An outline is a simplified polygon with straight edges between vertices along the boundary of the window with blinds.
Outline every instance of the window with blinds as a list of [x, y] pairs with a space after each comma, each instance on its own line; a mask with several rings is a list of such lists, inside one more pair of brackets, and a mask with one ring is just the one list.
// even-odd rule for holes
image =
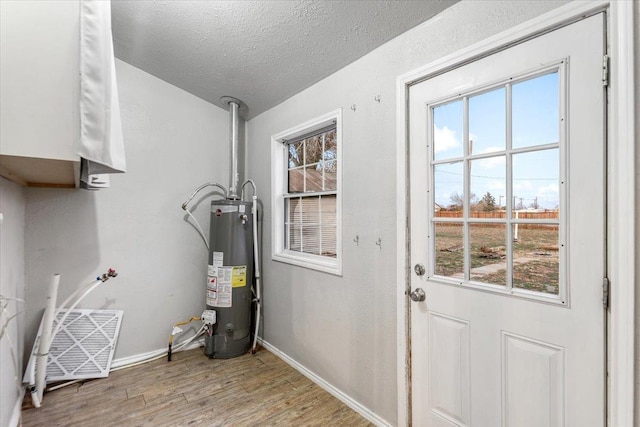
[[338, 275], [342, 275], [341, 167], [342, 157], [341, 153], [342, 145], [341, 108], [333, 111], [282, 132], [271, 137], [272, 207], [272, 259], [278, 261]]
[[338, 165], [336, 129], [334, 124], [330, 126], [286, 142], [287, 170], [287, 192], [283, 195], [285, 206], [285, 241], [287, 250], [335, 258], [337, 254], [336, 248], [337, 230], [336, 200], [337, 190], [337, 171]]

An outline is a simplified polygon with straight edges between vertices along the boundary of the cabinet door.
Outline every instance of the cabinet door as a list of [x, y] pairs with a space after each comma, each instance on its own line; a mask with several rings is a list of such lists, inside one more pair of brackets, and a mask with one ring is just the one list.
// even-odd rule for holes
[[75, 172], [78, 162], [77, 147], [79, 136], [79, 1], [38, 1], [4, 2], [0, 3], [0, 123], [0, 174], [25, 184], [48, 183], [58, 185], [75, 185]]

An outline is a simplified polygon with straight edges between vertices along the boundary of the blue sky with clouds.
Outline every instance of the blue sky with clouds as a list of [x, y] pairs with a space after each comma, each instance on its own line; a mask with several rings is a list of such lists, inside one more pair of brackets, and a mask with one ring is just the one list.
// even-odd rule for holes
[[[469, 126], [470, 152], [476, 154], [495, 153], [495, 156], [470, 161], [470, 191], [479, 198], [487, 192], [491, 193], [498, 202], [506, 203], [507, 187], [505, 154], [507, 138], [506, 88], [500, 87], [469, 98]], [[514, 84], [512, 88], [512, 149], [556, 143], [559, 139], [559, 100], [558, 73], [552, 73]], [[513, 192], [517, 205], [530, 206], [536, 199], [540, 208], [553, 209], [559, 207], [559, 148], [512, 154]], [[461, 99], [434, 108], [434, 157], [436, 161], [463, 156], [463, 103]], [[452, 194], [463, 194], [463, 162], [439, 164], [435, 166], [435, 202], [442, 206], [450, 206]]]

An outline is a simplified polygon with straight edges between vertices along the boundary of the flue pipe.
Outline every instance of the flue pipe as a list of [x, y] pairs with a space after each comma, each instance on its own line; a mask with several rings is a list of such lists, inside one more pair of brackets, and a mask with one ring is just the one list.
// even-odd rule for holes
[[242, 101], [236, 98], [228, 96], [221, 97], [221, 101], [229, 106], [230, 118], [230, 126], [229, 131], [231, 146], [231, 154], [230, 181], [227, 198], [230, 199], [238, 199], [240, 190], [239, 185], [240, 178], [238, 170], [238, 166], [239, 158], [238, 154], [239, 142], [240, 117], [248, 111], [246, 104]]
[[229, 198], [237, 199], [237, 197], [239, 180], [238, 165], [239, 123], [239, 104], [234, 101], [229, 101], [230, 121], [230, 128], [231, 152], [231, 171], [229, 189]]

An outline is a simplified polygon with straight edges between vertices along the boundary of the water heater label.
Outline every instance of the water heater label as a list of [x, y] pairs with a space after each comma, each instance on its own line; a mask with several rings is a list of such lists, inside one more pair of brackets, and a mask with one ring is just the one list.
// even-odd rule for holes
[[232, 287], [242, 287], [246, 286], [246, 266], [232, 266]]
[[224, 267], [218, 267], [217, 270], [217, 275], [219, 284], [227, 284], [231, 285], [232, 281], [232, 267], [226, 266]]
[[212, 265], [215, 267], [221, 267], [223, 266], [224, 252], [213, 252], [212, 257]]
[[206, 304], [213, 307], [232, 307], [231, 267], [213, 267], [209, 270], [214, 275], [208, 275], [207, 280], [207, 293]]
[[218, 302], [217, 293], [217, 291], [209, 290], [207, 290], [206, 297], [206, 304], [209, 306], [217, 306]]
[[208, 276], [207, 281], [207, 289], [210, 290], [216, 291], [217, 289], [217, 277], [213, 276]]

